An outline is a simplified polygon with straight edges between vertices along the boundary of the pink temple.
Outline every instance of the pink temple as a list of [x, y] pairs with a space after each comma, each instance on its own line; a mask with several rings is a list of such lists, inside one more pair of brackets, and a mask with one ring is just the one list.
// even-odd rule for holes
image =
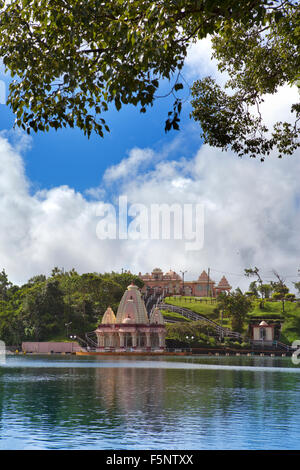
[[136, 350], [144, 351], [157, 350], [165, 350], [165, 337], [166, 333], [164, 321], [162, 314], [157, 307], [153, 310], [149, 319], [148, 317], [145, 305], [138, 287], [133, 284], [131, 284], [124, 293], [118, 308], [117, 316], [109, 306], [103, 317], [100, 325], [96, 328], [97, 342], [98, 344], [97, 351], [101, 351], [108, 350], [113, 351]]

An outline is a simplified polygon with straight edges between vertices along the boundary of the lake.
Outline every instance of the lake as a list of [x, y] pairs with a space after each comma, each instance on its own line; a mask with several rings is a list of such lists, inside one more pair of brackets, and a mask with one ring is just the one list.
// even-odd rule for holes
[[6, 357], [6, 362], [0, 366], [0, 449], [61, 449], [80, 450], [113, 449], [182, 450], [186, 449], [209, 450], [231, 449], [238, 450], [281, 450], [300, 449], [300, 366], [294, 365], [289, 357], [203, 356], [152, 357], [72, 356], [51, 355], [47, 356], [13, 355]]

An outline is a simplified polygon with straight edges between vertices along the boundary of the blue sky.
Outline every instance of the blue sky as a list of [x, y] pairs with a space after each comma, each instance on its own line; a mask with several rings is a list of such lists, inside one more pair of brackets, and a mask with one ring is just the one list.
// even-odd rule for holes
[[[292, 288], [292, 281], [297, 281], [297, 270], [300, 266], [299, 233], [300, 228], [299, 205], [300, 192], [298, 183], [300, 170], [299, 153], [282, 161], [272, 157], [262, 165], [259, 160], [239, 159], [230, 152], [224, 152], [202, 145], [198, 125], [189, 119], [190, 106], [187, 100], [183, 108], [180, 131], [164, 132], [164, 123], [173, 103], [171, 98], [157, 100], [146, 114], [141, 114], [138, 108], [125, 107], [118, 111], [110, 109], [104, 116], [112, 131], [103, 138], [93, 135], [88, 139], [78, 130], [62, 130], [28, 136], [12, 129], [14, 117], [7, 106], [0, 104], [0, 224], [0, 268], [4, 267], [13, 282], [21, 283], [37, 273], [49, 274], [54, 266], [76, 269], [80, 272], [95, 271], [99, 272], [128, 269], [135, 273], [150, 271], [157, 266], [165, 270], [187, 270], [186, 279], [195, 279], [210, 266], [212, 277], [217, 283], [224, 273], [232, 286], [246, 288], [250, 281], [243, 276], [244, 268], [259, 266], [266, 281], [274, 279], [273, 268], [282, 274]], [[147, 208], [154, 204], [201, 204], [204, 209], [204, 244], [199, 250], [186, 251], [186, 240], [143, 239], [139, 240], [100, 240], [97, 234], [99, 215], [104, 203], [116, 204], [119, 196], [126, 196], [129, 205], [142, 204]], [[218, 71], [214, 62], [210, 60], [210, 43], [208, 39], [192, 46], [188, 56], [183, 76], [189, 83], [208, 74], [217, 78], [220, 84], [226, 80]], [[289, 117], [289, 105], [297, 100], [297, 89], [282, 88], [276, 97], [266, 97], [263, 111], [267, 122]], [[2, 72], [0, 79], [8, 81]]]
[[[98, 185], [104, 172], [109, 165], [114, 165], [121, 161], [133, 147], [146, 148], [150, 147], [157, 150], [171, 142], [177, 136], [178, 131], [172, 130], [165, 134], [164, 128], [168, 113], [171, 109], [175, 97], [171, 96], [157, 99], [152, 107], [148, 107], [145, 114], [140, 113], [139, 108], [131, 105], [123, 106], [119, 112], [113, 106], [103, 115], [110, 129], [109, 133], [105, 132], [104, 139], [93, 133], [89, 139], [78, 129], [61, 129], [57, 131], [53, 130], [43, 133], [33, 134], [31, 149], [25, 155], [26, 172], [33, 185], [33, 190], [54, 187], [67, 184], [76, 190], [82, 192], [92, 186]], [[180, 157], [183, 150], [192, 153], [196, 151], [201, 141], [197, 126], [193, 126], [193, 132], [191, 133], [191, 122], [189, 116], [191, 109], [189, 101], [185, 102], [181, 116], [181, 128], [183, 132], [188, 125], [189, 129], [189, 136], [182, 149], [178, 149], [175, 158]], [[12, 129], [14, 121], [14, 115], [8, 107], [1, 105], [0, 129]], [[156, 94], [162, 95], [170, 90], [170, 85], [166, 81]], [[180, 96], [188, 99], [189, 93], [187, 86]], [[2, 74], [2, 78], [5, 82], [8, 90], [9, 77]]]

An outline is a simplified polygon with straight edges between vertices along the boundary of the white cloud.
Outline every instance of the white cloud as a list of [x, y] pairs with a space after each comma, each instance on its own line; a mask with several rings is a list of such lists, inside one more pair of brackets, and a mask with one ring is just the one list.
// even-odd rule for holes
[[216, 79], [219, 84], [223, 86], [228, 79], [228, 75], [226, 73], [222, 73], [218, 70], [217, 63], [216, 59], [212, 58], [212, 45], [211, 40], [208, 35], [207, 37], [194, 43], [189, 47], [185, 63], [184, 73], [188, 80], [195, 80], [204, 78], [206, 76], [211, 76]]
[[117, 180], [127, 177], [134, 178], [137, 174], [140, 169], [141, 165], [147, 165], [154, 157], [154, 152], [150, 149], [145, 149], [133, 148], [129, 153], [129, 157], [124, 159], [118, 164], [110, 167], [105, 171], [103, 179], [107, 183], [112, 183]]
[[86, 190], [85, 190], [84, 194], [98, 200], [105, 199], [106, 195], [106, 192], [104, 188], [100, 187], [93, 187], [95, 188], [90, 188]]
[[[150, 148], [134, 148], [116, 165], [107, 168], [99, 187], [87, 189], [85, 194], [92, 197], [92, 201], [88, 200], [80, 193], [67, 186], [62, 186], [32, 194], [31, 183], [26, 177], [21, 150], [29, 148], [31, 140], [22, 134], [17, 134], [17, 138], [11, 144], [13, 134], [0, 132], [0, 269], [5, 268], [10, 279], [17, 283], [26, 282], [31, 276], [41, 273], [48, 274], [55, 265], [63, 267], [67, 270], [73, 267], [80, 272], [129, 269], [133, 272], [149, 271], [157, 265], [164, 269], [187, 270], [186, 279], [195, 279], [203, 269], [211, 268], [211, 275], [217, 282], [224, 272], [232, 285], [245, 287], [250, 283], [243, 275], [244, 268], [257, 266], [261, 269], [266, 280], [270, 280], [272, 268], [286, 276], [287, 281], [296, 280], [300, 261], [299, 235], [300, 231], [300, 151], [285, 159], [267, 158], [263, 164], [259, 160], [239, 159], [235, 156], [203, 145], [193, 157], [189, 155], [178, 160], [171, 160], [172, 153], [185, 143], [181, 134], [157, 152]], [[112, 186], [114, 190], [114, 204], [119, 195], [127, 195], [129, 204], [141, 203], [148, 207], [154, 203], [181, 204], [190, 203], [205, 205], [205, 236], [203, 250], [188, 253], [185, 249], [185, 240], [112, 240], [102, 241], [97, 238], [96, 229], [99, 218], [96, 213]], [[211, 40], [207, 38], [190, 46], [184, 71], [188, 81], [210, 75], [216, 78], [220, 84], [224, 84], [228, 77], [218, 71], [216, 61], [211, 59]], [[267, 96], [261, 110], [269, 126], [278, 120], [290, 120], [289, 107], [298, 99], [297, 88], [282, 87], [275, 96]]]
[[[242, 273], [238, 282], [242, 287], [250, 283], [242, 276], [244, 268], [258, 266], [263, 270], [267, 278], [272, 278], [271, 272], [273, 268], [285, 274], [297, 276], [297, 270], [300, 253], [298, 238], [300, 227], [300, 189], [298, 184], [300, 172], [300, 153], [283, 161], [271, 158], [263, 164], [255, 160], [239, 160], [236, 156], [203, 146], [192, 161], [170, 162], [160, 162], [151, 173], [145, 174], [143, 180], [122, 184], [122, 191], [132, 203], [138, 201], [148, 206], [153, 202], [180, 203], [203, 203], [205, 207], [205, 241], [203, 250], [196, 252], [185, 252], [183, 242], [148, 242], [147, 253], [152, 253], [149, 258], [139, 251], [138, 245], [131, 266], [144, 266], [147, 271], [156, 265], [179, 270], [183, 268], [188, 269], [190, 278], [195, 278], [203, 268], [210, 266], [216, 273], [214, 277], [218, 277], [217, 271]], [[231, 282], [237, 282], [236, 276], [229, 276]]]
[[284, 121], [293, 123], [295, 120], [295, 113], [291, 113], [291, 105], [299, 102], [299, 90], [297, 86], [284, 85], [280, 87], [275, 95], [264, 95], [264, 102], [261, 104], [260, 109], [265, 122], [270, 129], [278, 121], [284, 122]]
[[[239, 159], [234, 155], [202, 146], [193, 158], [167, 159], [167, 146], [161, 154], [150, 149], [133, 149], [120, 164], [107, 169], [99, 188], [93, 188], [91, 193], [96, 200], [89, 200], [66, 185], [32, 194], [30, 182], [26, 177], [19, 144], [11, 145], [3, 134], [0, 138], [0, 269], [5, 268], [11, 280], [17, 283], [25, 282], [35, 274], [48, 273], [57, 265], [67, 270], [73, 267], [80, 272], [129, 269], [133, 272], [147, 272], [157, 265], [164, 269], [187, 270], [186, 279], [195, 279], [203, 269], [211, 268], [211, 276], [217, 282], [224, 272], [234, 287], [238, 285], [244, 288], [250, 283], [243, 275], [244, 268], [258, 266], [269, 280], [272, 268], [285, 275], [293, 275], [296, 281], [300, 257], [299, 239], [300, 227], [300, 189], [298, 184], [300, 172], [300, 153], [285, 159], [268, 158], [264, 163], [251, 159]], [[204, 246], [202, 250], [189, 252], [185, 250], [186, 240], [98, 240], [96, 230], [99, 219], [97, 214], [107, 183], [114, 185], [114, 205], [119, 195], [127, 195], [129, 205], [139, 203], [149, 208], [152, 203], [183, 204], [205, 204], [205, 231]]]

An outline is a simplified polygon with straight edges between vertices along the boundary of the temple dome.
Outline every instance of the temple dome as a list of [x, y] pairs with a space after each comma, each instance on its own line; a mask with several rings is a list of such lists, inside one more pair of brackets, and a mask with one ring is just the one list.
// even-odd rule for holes
[[102, 324], [111, 324], [116, 323], [116, 317], [113, 311], [110, 307], [108, 307], [103, 316], [102, 320]]
[[150, 324], [157, 324], [162, 325], [164, 324], [164, 320], [163, 316], [161, 312], [158, 308], [155, 308], [152, 312], [150, 316]]
[[132, 283], [126, 288], [129, 290], [134, 290], [138, 289], [138, 287]]
[[122, 323], [125, 318], [129, 316], [132, 320], [133, 323], [142, 324], [149, 324], [146, 308], [140, 292], [137, 286], [133, 284], [131, 284], [124, 293], [119, 305], [116, 318], [116, 323]]
[[175, 271], [174, 271], [170, 269], [167, 273], [166, 272], [164, 277], [167, 278], [167, 277], [172, 279], [181, 280], [180, 274], [179, 276]]

